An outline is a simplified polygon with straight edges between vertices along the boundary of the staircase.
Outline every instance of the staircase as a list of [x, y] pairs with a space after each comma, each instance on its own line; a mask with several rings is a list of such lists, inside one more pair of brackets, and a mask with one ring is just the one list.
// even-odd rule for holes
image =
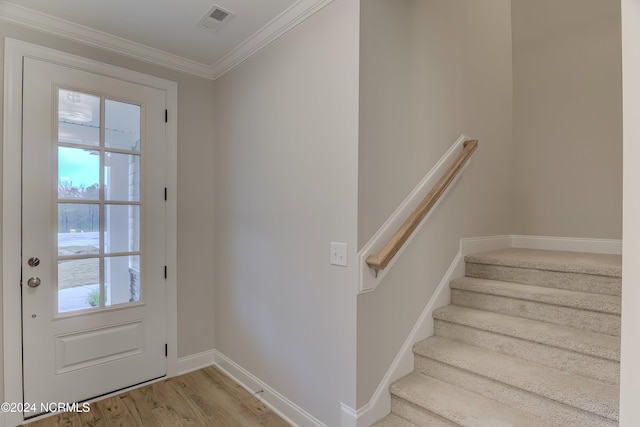
[[433, 314], [435, 335], [414, 345], [415, 371], [391, 385], [392, 413], [377, 423], [376, 427], [405, 426], [481, 426], [492, 427], [515, 426], [618, 426], [621, 287], [621, 256], [509, 248], [465, 257], [466, 277], [451, 281], [451, 305], [437, 309]]

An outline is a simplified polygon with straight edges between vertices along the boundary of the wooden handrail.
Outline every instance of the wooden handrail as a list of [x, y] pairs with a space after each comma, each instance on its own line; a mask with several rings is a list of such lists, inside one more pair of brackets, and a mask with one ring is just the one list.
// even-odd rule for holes
[[461, 153], [438, 181], [427, 195], [378, 254], [368, 256], [365, 262], [371, 268], [377, 270], [383, 270], [389, 263], [406, 242], [421, 222], [438, 201], [477, 148], [478, 144], [478, 140], [470, 140], [463, 143], [464, 148]]

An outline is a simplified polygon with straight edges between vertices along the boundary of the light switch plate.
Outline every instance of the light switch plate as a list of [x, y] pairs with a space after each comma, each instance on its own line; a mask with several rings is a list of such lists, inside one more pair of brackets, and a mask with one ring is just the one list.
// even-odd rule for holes
[[331, 248], [330, 263], [333, 265], [344, 266], [348, 266], [347, 261], [348, 261], [347, 257], [348, 247], [347, 243], [337, 242], [331, 242]]

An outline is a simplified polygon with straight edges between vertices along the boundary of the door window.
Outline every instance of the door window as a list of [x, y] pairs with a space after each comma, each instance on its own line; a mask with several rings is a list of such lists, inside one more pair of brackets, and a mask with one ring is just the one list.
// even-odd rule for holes
[[141, 217], [144, 207], [140, 197], [143, 184], [141, 177], [142, 158], [141, 125], [141, 106], [61, 87], [58, 91], [58, 127], [56, 180], [58, 187], [56, 203], [57, 207], [57, 314], [88, 310], [100, 310], [116, 305], [139, 303], [144, 293], [141, 267], [142, 253]]

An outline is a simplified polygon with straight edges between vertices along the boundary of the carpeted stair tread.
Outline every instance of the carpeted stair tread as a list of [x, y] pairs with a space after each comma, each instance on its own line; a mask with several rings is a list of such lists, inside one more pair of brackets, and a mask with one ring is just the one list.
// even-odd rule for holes
[[587, 274], [620, 278], [622, 273], [621, 260], [621, 255], [600, 254], [532, 249], [514, 248], [508, 248], [483, 253], [467, 255], [464, 260], [469, 263], [498, 265], [503, 266], [561, 272]]
[[391, 385], [390, 390], [392, 394], [428, 411], [453, 422], [458, 425], [468, 427], [538, 427], [542, 425], [552, 426], [544, 423], [541, 419], [515, 408], [504, 405], [494, 400], [483, 397], [476, 394], [433, 378], [417, 373], [412, 373]]
[[615, 296], [589, 293], [546, 287], [536, 286], [476, 278], [464, 277], [450, 281], [451, 289], [456, 289], [494, 295], [539, 302], [561, 306], [612, 314], [621, 315], [621, 297]]
[[415, 426], [449, 427], [454, 426], [514, 426], [613, 427], [618, 425], [620, 365], [621, 255], [615, 255], [514, 248], [466, 255], [465, 278], [451, 280], [451, 304], [433, 311], [435, 335], [414, 345], [414, 371], [390, 386], [392, 414], [375, 426]]
[[413, 350], [416, 355], [434, 360], [516, 388], [548, 398], [613, 420], [617, 420], [618, 414], [618, 386], [607, 384], [602, 382], [533, 363], [437, 336], [433, 336], [416, 344]]
[[434, 319], [460, 324], [475, 328], [539, 343], [619, 362], [620, 358], [620, 338], [614, 336], [592, 332], [580, 329], [533, 320], [505, 315], [487, 311], [453, 305], [449, 305], [435, 310], [433, 314]]
[[416, 425], [392, 413], [387, 416], [381, 420], [372, 425], [372, 427], [417, 427]]
[[[474, 346], [482, 348], [550, 367], [597, 380], [610, 384], [619, 384], [620, 372], [620, 366], [619, 362], [553, 346], [538, 343], [524, 339], [492, 332], [456, 323], [451, 323], [437, 318], [434, 322], [434, 335], [462, 342]], [[420, 362], [425, 362], [423, 357]]]

